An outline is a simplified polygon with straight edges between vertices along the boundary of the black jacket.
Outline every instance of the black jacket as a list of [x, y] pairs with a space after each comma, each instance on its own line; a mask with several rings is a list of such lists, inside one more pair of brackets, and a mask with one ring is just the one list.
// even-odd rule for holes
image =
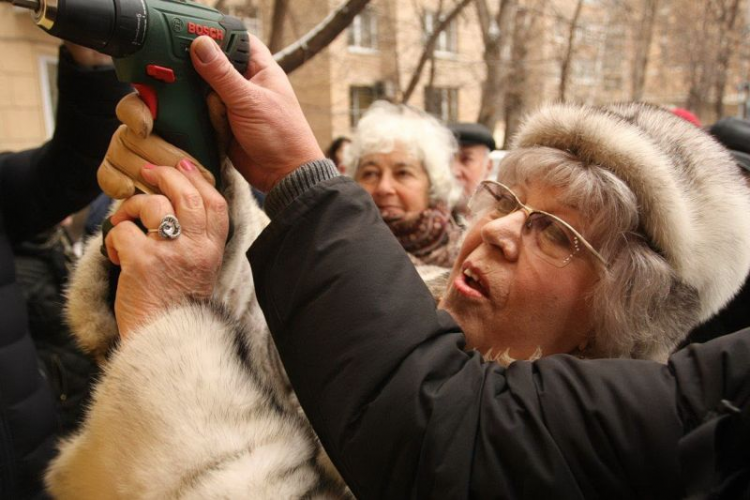
[[93, 382], [99, 373], [95, 360], [79, 347], [64, 318], [63, 305], [65, 301], [63, 293], [68, 281], [69, 273], [76, 261], [72, 245], [65, 230], [59, 225], [51, 230], [41, 233], [34, 238], [12, 246], [15, 258], [16, 282], [23, 295], [27, 310], [29, 331], [42, 364], [46, 378], [56, 402], [56, 407], [61, 437], [75, 431], [83, 420], [84, 411], [90, 397]]
[[41, 494], [43, 471], [54, 452], [54, 441], [57, 425], [54, 403], [39, 367], [38, 359], [28, 331], [28, 320], [23, 298], [15, 281], [14, 263], [11, 245], [54, 225], [67, 215], [82, 208], [99, 193], [95, 174], [117, 124], [114, 112], [115, 104], [129, 89], [117, 81], [113, 70], [83, 70], [76, 67], [65, 50], [61, 50], [58, 78], [59, 99], [56, 131], [51, 141], [37, 149], [0, 156], [0, 498], [15, 499], [33, 498]]
[[464, 352], [464, 336], [447, 312], [436, 312], [433, 300], [401, 248], [383, 222], [369, 195], [345, 178], [326, 180], [304, 190], [297, 186], [311, 177], [302, 175], [295, 180], [295, 194], [277, 198], [289, 200], [249, 251], [260, 303], [298, 398], [335, 465], [358, 498], [674, 498], [719, 487], [746, 488], [750, 422], [750, 331], [689, 348], [673, 356], [668, 365], [636, 360], [580, 360], [562, 354], [533, 362], [516, 362], [508, 368], [484, 362], [476, 352]]

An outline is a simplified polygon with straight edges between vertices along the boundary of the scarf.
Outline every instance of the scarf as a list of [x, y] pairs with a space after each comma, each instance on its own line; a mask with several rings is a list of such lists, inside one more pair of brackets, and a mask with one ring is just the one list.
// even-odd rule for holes
[[458, 253], [461, 230], [451, 217], [450, 213], [444, 205], [439, 204], [416, 214], [410, 214], [401, 219], [388, 221], [386, 223], [403, 247], [410, 255], [414, 264], [428, 264], [451, 268]]

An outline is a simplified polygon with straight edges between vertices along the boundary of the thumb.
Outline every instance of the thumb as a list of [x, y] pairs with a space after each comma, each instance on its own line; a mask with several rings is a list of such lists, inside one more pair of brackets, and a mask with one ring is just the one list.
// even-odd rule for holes
[[214, 40], [207, 36], [200, 36], [194, 40], [191, 46], [191, 56], [194, 67], [201, 77], [214, 89], [221, 99], [228, 107], [232, 107], [240, 101], [247, 91], [249, 83], [234, 67]]
[[153, 120], [149, 109], [136, 93], [132, 93], [125, 96], [118, 104], [116, 108], [116, 114], [119, 120], [123, 123], [140, 138], [144, 139], [151, 134], [153, 127]]

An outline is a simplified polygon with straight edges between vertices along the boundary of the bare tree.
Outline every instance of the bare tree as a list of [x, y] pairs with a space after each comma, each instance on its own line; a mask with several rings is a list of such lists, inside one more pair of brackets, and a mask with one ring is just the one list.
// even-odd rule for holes
[[483, 60], [486, 68], [486, 77], [482, 85], [480, 110], [477, 121], [493, 130], [500, 116], [500, 104], [503, 98], [503, 94], [506, 66], [503, 62], [503, 54], [507, 46], [511, 43], [515, 16], [518, 5], [518, 0], [498, 0], [498, 5], [493, 18], [486, 0], [476, 0], [476, 5], [484, 46]]
[[689, 78], [690, 85], [686, 102], [686, 106], [704, 118], [715, 119], [721, 118], [724, 113], [724, 97], [730, 71], [740, 37], [741, 0], [708, 0], [699, 14], [701, 35], [700, 40], [689, 39], [690, 34], [682, 36], [688, 48], [688, 58], [690, 71]]
[[274, 53], [281, 49], [283, 45], [284, 29], [284, 23], [287, 15], [289, 0], [274, 0], [271, 24], [271, 28], [268, 45], [269, 50]]
[[576, 5], [570, 24], [565, 53], [562, 61], [559, 91], [559, 97], [560, 101], [565, 102], [570, 67], [574, 50], [575, 35], [578, 28], [579, 22], [584, 0], [577, 0]]
[[659, 0], [644, 0], [642, 15], [637, 30], [637, 34], [635, 44], [635, 53], [632, 76], [631, 99], [635, 101], [643, 100], [643, 96], [646, 78], [646, 74], [655, 26], [656, 16]]
[[695, 16], [699, 21], [697, 27], [703, 35], [699, 41], [690, 37], [689, 30], [681, 32], [681, 41], [687, 49], [686, 56], [689, 62], [689, 87], [685, 107], [701, 115], [705, 112], [705, 105], [709, 100], [711, 74], [713, 70], [713, 63], [710, 59], [710, 45], [707, 34], [711, 26], [710, 18], [710, 4], [706, 2], [703, 9]]
[[715, 111], [717, 119], [724, 115], [724, 95], [728, 77], [728, 73], [731, 57], [738, 45], [738, 34], [735, 28], [737, 23], [740, 0], [717, 1], [717, 19], [719, 28], [718, 35], [716, 66], [717, 66], [714, 86], [715, 102]]
[[298, 40], [280, 51], [275, 53], [274, 57], [279, 64], [287, 73], [291, 73], [326, 47], [343, 31], [349, 26], [354, 18], [366, 7], [370, 0], [348, 0], [331, 12], [316, 26]]
[[515, 13], [511, 53], [510, 69], [508, 75], [504, 109], [505, 117], [505, 134], [503, 148], [507, 149], [513, 136], [520, 125], [521, 118], [526, 108], [529, 64], [528, 55], [533, 36], [539, 32], [538, 27], [541, 12], [543, 12], [547, 0], [539, 0], [523, 7], [519, 7]]
[[402, 102], [407, 103], [411, 97], [419, 82], [425, 65], [433, 56], [437, 42], [442, 32], [446, 30], [450, 24], [459, 14], [472, 0], [462, 0], [453, 7], [446, 16], [442, 17], [439, 22], [428, 36], [416, 67], [404, 92], [402, 98]]

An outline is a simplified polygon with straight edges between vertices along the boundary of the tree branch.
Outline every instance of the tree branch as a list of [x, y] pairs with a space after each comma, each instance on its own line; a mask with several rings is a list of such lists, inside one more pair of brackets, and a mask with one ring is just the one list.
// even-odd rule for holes
[[434, 51], [435, 46], [440, 35], [466, 6], [474, 0], [462, 0], [460, 3], [456, 4], [446, 17], [435, 27], [428, 38], [416, 68], [406, 89], [403, 95], [402, 102], [407, 103], [416, 88], [422, 73], [424, 67]]
[[273, 55], [275, 59], [286, 73], [291, 73], [326, 47], [345, 29], [350, 25], [355, 16], [366, 7], [370, 0], [348, 0], [333, 11], [315, 27], [297, 41]]
[[286, 16], [289, 0], [275, 0], [274, 3], [268, 47], [273, 54], [282, 48], [284, 31], [284, 23]]
[[574, 46], [575, 34], [577, 30], [584, 0], [578, 0], [575, 9], [571, 22], [567, 42], [566, 52], [561, 67], [561, 72], [559, 90], [559, 99], [562, 103], [566, 101], [566, 93], [570, 67], [574, 50]]

